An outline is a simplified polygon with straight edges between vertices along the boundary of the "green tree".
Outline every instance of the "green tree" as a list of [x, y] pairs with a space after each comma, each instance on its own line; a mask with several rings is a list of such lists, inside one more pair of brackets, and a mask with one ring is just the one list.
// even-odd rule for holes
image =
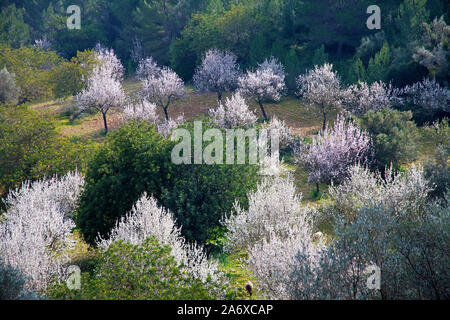
[[49, 116], [43, 116], [35, 111], [29, 110], [25, 105], [16, 107], [0, 107], [0, 195], [4, 195], [8, 190], [26, 180], [34, 180], [57, 174], [61, 175], [76, 169], [83, 170], [94, 149], [91, 144], [76, 142], [58, 135], [53, 118]]
[[347, 82], [351, 84], [359, 82], [363, 82], [367, 80], [367, 76], [365, 68], [363, 63], [361, 59], [357, 58], [350, 67], [347, 79]]
[[77, 218], [77, 225], [82, 231], [87, 242], [94, 244], [99, 233], [105, 238], [119, 218], [129, 211], [144, 191], [160, 200], [163, 189], [169, 189], [172, 182], [172, 165], [170, 157], [171, 144], [158, 134], [153, 126], [143, 123], [130, 122], [108, 135], [104, 144], [96, 154], [90, 163], [86, 175], [86, 186], [81, 198]]
[[386, 81], [388, 75], [389, 69], [391, 62], [391, 57], [389, 45], [387, 42], [385, 42], [379, 52], [375, 54], [375, 56], [369, 60], [369, 63], [367, 69], [367, 77], [369, 82], [382, 81]]
[[400, 165], [404, 164], [415, 159], [417, 155], [417, 136], [418, 132], [415, 123], [411, 121], [412, 115], [411, 111], [401, 112], [396, 110], [392, 111], [388, 109], [384, 109], [378, 112], [370, 111], [365, 114], [360, 120], [360, 125], [371, 134], [375, 150], [375, 161], [374, 166], [383, 172], [388, 167], [392, 164], [394, 170], [400, 169]]
[[24, 22], [23, 13], [23, 9], [16, 8], [15, 4], [11, 4], [11, 5], [2, 9], [0, 15], [0, 43], [7, 44], [15, 48], [19, 48], [30, 43], [30, 29], [28, 25]]

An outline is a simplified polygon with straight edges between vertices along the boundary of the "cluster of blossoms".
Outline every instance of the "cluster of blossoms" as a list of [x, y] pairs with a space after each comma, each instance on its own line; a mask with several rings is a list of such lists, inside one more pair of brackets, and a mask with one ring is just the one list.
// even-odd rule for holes
[[185, 96], [186, 92], [183, 81], [174, 71], [167, 67], [163, 67], [158, 74], [150, 74], [150, 76], [142, 81], [142, 88], [145, 98], [154, 103], [163, 109], [167, 121], [169, 121], [168, 110], [169, 105], [176, 100]]
[[407, 174], [396, 173], [391, 169], [387, 169], [383, 178], [380, 173], [373, 173], [366, 167], [358, 164], [349, 168], [348, 178], [347, 176], [338, 187], [333, 185], [329, 188], [330, 197], [334, 200], [333, 208], [340, 213], [346, 212], [350, 218], [354, 216], [359, 207], [374, 205], [391, 209], [394, 215], [403, 212], [418, 212], [425, 207], [428, 200], [428, 194], [431, 189], [427, 179], [425, 179], [423, 168], [419, 167], [413, 166], [408, 170]]
[[244, 98], [239, 93], [235, 93], [231, 98], [232, 99], [226, 98], [225, 104], [219, 103], [218, 108], [209, 110], [209, 114], [213, 123], [219, 128], [225, 128], [230, 129], [234, 127], [247, 126], [256, 123], [257, 119], [256, 115], [250, 110]]
[[115, 55], [113, 50], [109, 50], [100, 48], [97, 55], [99, 63], [93, 70], [87, 80], [86, 86], [76, 97], [76, 103], [81, 113], [84, 112], [93, 107], [97, 109], [103, 116], [105, 131], [108, 131], [106, 116], [107, 112], [112, 108], [121, 107], [125, 102], [126, 96], [121, 83], [124, 69], [120, 61]]
[[285, 276], [291, 272], [297, 251], [304, 248], [313, 254], [318, 253], [322, 247], [321, 243], [314, 244], [314, 236], [312, 232], [312, 223], [311, 218], [314, 214], [313, 209], [301, 206], [301, 196], [296, 193], [294, 181], [290, 175], [286, 177], [276, 176], [266, 178], [261, 182], [256, 191], [249, 194], [249, 210], [242, 209], [237, 202], [235, 206], [235, 214], [225, 218], [223, 222], [228, 231], [226, 249], [231, 250], [245, 249], [249, 254], [248, 267], [257, 278], [260, 288], [269, 298], [282, 299], [288, 297], [289, 293], [285, 289], [284, 282]]
[[343, 116], [339, 115], [332, 129], [328, 127], [316, 137], [313, 140], [311, 145], [297, 150], [297, 155], [298, 159], [309, 171], [308, 181], [318, 184], [324, 182], [341, 182], [348, 174], [348, 170], [352, 164], [359, 162], [363, 163], [370, 160], [372, 148], [371, 147], [371, 139], [368, 133], [362, 130], [352, 122], [346, 122]]
[[147, 57], [147, 58], [140, 60], [139, 63], [138, 67], [136, 70], [136, 77], [141, 81], [142, 81], [152, 76], [157, 76], [161, 71], [161, 69], [157, 64], [152, 57]]
[[255, 72], [248, 71], [245, 76], [239, 77], [238, 81], [239, 87], [239, 91], [242, 95], [251, 99], [258, 103], [265, 120], [269, 119], [268, 118], [263, 106], [263, 101], [268, 100], [279, 101], [286, 88], [285, 83], [283, 67], [274, 59], [261, 63]]
[[436, 79], [431, 80], [424, 78], [421, 82], [413, 83], [415, 84], [406, 86], [399, 91], [405, 96], [405, 100], [409, 102], [422, 107], [428, 110], [436, 111], [437, 110], [442, 110], [446, 112], [450, 112], [450, 90], [444, 87], [442, 87], [434, 80]]
[[134, 119], [138, 121], [145, 121], [149, 123], [156, 123], [158, 120], [157, 107], [155, 104], [151, 103], [146, 100], [144, 100], [136, 104], [131, 104], [126, 106], [123, 111], [123, 114], [126, 120]]
[[75, 225], [72, 219], [76, 204], [84, 184], [84, 179], [78, 172], [68, 174], [60, 179], [55, 178], [33, 182], [24, 182], [21, 188], [10, 192], [5, 201], [7, 211], [3, 217], [4, 221], [0, 225], [0, 258], [8, 265], [22, 272], [27, 278], [25, 289], [38, 292], [45, 290], [54, 278], [63, 280], [66, 264], [69, 260], [67, 251], [74, 243], [71, 233]]
[[158, 206], [156, 199], [148, 196], [145, 193], [137, 202], [133, 208], [126, 216], [122, 217], [110, 234], [109, 239], [98, 238], [98, 246], [107, 249], [114, 242], [121, 240], [133, 244], [142, 244], [146, 238], [153, 236], [160, 242], [164, 244], [169, 244], [172, 248], [172, 254], [179, 264], [183, 264], [186, 269], [191, 275], [204, 281], [210, 276], [212, 280], [217, 280], [220, 275], [217, 268], [217, 264], [207, 259], [202, 247], [195, 244], [189, 244], [181, 235], [181, 229], [177, 227], [172, 213], [164, 208]]
[[218, 101], [221, 102], [223, 92], [234, 90], [237, 86], [237, 80], [240, 74], [239, 67], [236, 62], [236, 56], [230, 52], [222, 52], [216, 49], [211, 49], [206, 52], [201, 64], [197, 69], [193, 77], [193, 81], [197, 90], [203, 92], [216, 92], [218, 96]]
[[323, 124], [322, 129], [325, 130], [326, 124], [326, 116], [329, 111], [334, 108], [338, 108], [342, 106], [342, 104], [347, 98], [349, 91], [344, 89], [341, 83], [341, 80], [337, 72], [333, 71], [333, 65], [325, 63], [322, 67], [318, 66], [297, 78], [297, 84], [298, 90], [296, 94], [303, 97], [309, 104], [315, 104], [319, 106], [323, 115]]
[[403, 101], [399, 96], [399, 90], [393, 88], [391, 84], [388, 85], [381, 81], [375, 82], [369, 85], [365, 82], [361, 82], [355, 85], [351, 85], [347, 90], [347, 94], [344, 95], [345, 97], [344, 105], [347, 110], [353, 114], [361, 116], [370, 110], [378, 111], [384, 108], [390, 108], [394, 105], [399, 104]]
[[263, 125], [263, 129], [264, 127], [268, 132], [268, 136], [271, 136], [271, 132], [273, 131], [277, 132], [277, 133], [279, 137], [279, 146], [280, 150], [284, 150], [290, 147], [294, 141], [294, 137], [292, 132], [290, 128], [288, 127], [284, 121], [280, 120], [276, 117], [275, 116], [270, 119], [269, 123]]

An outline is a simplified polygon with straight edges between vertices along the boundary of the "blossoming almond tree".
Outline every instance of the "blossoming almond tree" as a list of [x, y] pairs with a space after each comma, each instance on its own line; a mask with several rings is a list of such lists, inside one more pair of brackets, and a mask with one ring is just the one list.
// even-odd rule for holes
[[358, 162], [364, 163], [370, 160], [372, 150], [371, 145], [371, 139], [368, 133], [360, 129], [352, 122], [346, 122], [343, 116], [338, 115], [336, 122], [332, 128], [326, 127], [326, 129], [313, 139], [312, 144], [306, 148], [308, 150], [297, 150], [297, 154], [298, 160], [309, 170], [308, 182], [316, 183], [317, 191], [319, 191], [319, 183], [324, 182], [338, 182], [345, 178], [351, 165]]
[[185, 86], [182, 80], [174, 71], [167, 67], [164, 67], [158, 75], [152, 75], [146, 79], [142, 81], [143, 91], [144, 95], [151, 101], [156, 104], [163, 109], [165, 115], [166, 121], [169, 121], [169, 117], [167, 111], [170, 104], [175, 101], [185, 96], [186, 92]]
[[120, 107], [123, 105], [126, 99], [124, 91], [121, 82], [123, 75], [123, 68], [120, 62], [114, 54], [113, 50], [108, 50], [99, 52], [98, 57], [100, 63], [93, 70], [87, 80], [86, 88], [81, 91], [76, 97], [76, 103], [81, 113], [93, 108], [97, 109], [102, 114], [105, 131], [106, 134], [108, 130], [107, 120], [106, 116], [109, 110]]
[[450, 112], [450, 90], [444, 87], [441, 87], [435, 79], [431, 80], [424, 78], [421, 82], [413, 83], [415, 84], [405, 86], [400, 92], [405, 96], [406, 101], [422, 107], [427, 110], [431, 111], [435, 111], [442, 110], [446, 112]]
[[142, 81], [148, 78], [153, 75], [158, 75], [161, 71], [161, 69], [154, 60], [153, 57], [147, 57], [147, 58], [140, 60], [139, 63], [138, 67], [136, 71], [136, 77], [141, 81]]
[[172, 254], [178, 263], [183, 264], [191, 274], [191, 275], [204, 281], [210, 276], [216, 278], [219, 274], [217, 268], [217, 264], [207, 259], [202, 247], [195, 244], [189, 244], [181, 235], [181, 229], [176, 226], [172, 213], [164, 208], [158, 206], [156, 199], [143, 194], [129, 213], [118, 222], [115, 228], [111, 231], [109, 239], [98, 238], [98, 245], [103, 248], [107, 248], [114, 242], [120, 240], [134, 244], [142, 244], [147, 237], [154, 236], [160, 242], [166, 244], [170, 244], [172, 248]]
[[219, 103], [219, 107], [215, 109], [210, 109], [208, 114], [212, 117], [212, 121], [218, 128], [226, 128], [230, 129], [234, 127], [241, 126], [245, 126], [250, 125], [256, 123], [257, 119], [256, 115], [250, 110], [245, 100], [240, 93], [235, 93], [230, 99], [226, 98], [225, 104]]
[[240, 74], [239, 66], [236, 62], [236, 56], [232, 53], [227, 51], [223, 52], [217, 49], [211, 49], [206, 52], [201, 64], [197, 69], [193, 77], [194, 84], [197, 90], [203, 92], [216, 92], [218, 97], [218, 102], [222, 103], [222, 92], [234, 90], [237, 85], [238, 78]]
[[344, 90], [341, 84], [341, 80], [337, 72], [332, 70], [333, 66], [332, 64], [325, 63], [322, 67], [315, 66], [314, 70], [309, 70], [306, 74], [300, 75], [297, 79], [297, 85], [298, 89], [297, 94], [303, 97], [308, 103], [318, 105], [323, 116], [323, 123], [322, 130], [325, 130], [326, 124], [326, 117], [328, 112], [333, 109], [341, 107], [342, 103], [348, 91]]
[[268, 118], [263, 105], [263, 101], [268, 100], [279, 101], [286, 87], [285, 84], [285, 77], [282, 66], [273, 59], [270, 61], [265, 61], [262, 65], [261, 63], [255, 72], [248, 71], [245, 76], [239, 77], [238, 81], [239, 85], [239, 92], [243, 95], [253, 100], [259, 104], [264, 120], [268, 120]]
[[360, 116], [364, 115], [368, 110], [378, 111], [386, 107], [389, 108], [396, 104], [400, 104], [402, 100], [399, 96], [399, 90], [393, 88], [391, 84], [388, 85], [381, 81], [375, 82], [369, 85], [365, 82], [361, 82], [350, 86], [347, 90], [347, 94], [344, 95], [344, 108], [354, 114]]
[[55, 276], [60, 281], [64, 275], [65, 265], [69, 260], [67, 254], [67, 249], [71, 247], [73, 243], [71, 232], [75, 226], [72, 217], [79, 196], [84, 184], [84, 178], [76, 172], [67, 175], [59, 179], [55, 177], [51, 179], [32, 182], [24, 182], [21, 188], [10, 192], [5, 202], [7, 210], [0, 223], [0, 260], [25, 274], [28, 278], [25, 285], [26, 289], [40, 292], [48, 286]]

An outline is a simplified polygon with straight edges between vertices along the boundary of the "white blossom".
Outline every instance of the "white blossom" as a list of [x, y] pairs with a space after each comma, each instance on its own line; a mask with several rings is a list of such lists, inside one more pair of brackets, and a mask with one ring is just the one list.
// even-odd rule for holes
[[286, 74], [284, 68], [284, 67], [278, 59], [274, 57], [269, 58], [271, 59], [265, 59], [264, 62], [258, 64], [258, 70], [266, 70], [271, 69], [274, 74], [279, 76], [284, 81]]
[[230, 129], [234, 127], [243, 126], [247, 126], [256, 123], [257, 119], [256, 115], [250, 110], [244, 98], [239, 93], [235, 93], [230, 99], [226, 98], [225, 104], [219, 103], [218, 108], [209, 110], [209, 114], [213, 123], [220, 128], [226, 128]]
[[234, 90], [237, 86], [237, 81], [240, 74], [239, 67], [236, 62], [236, 56], [232, 53], [227, 51], [223, 52], [217, 49], [211, 49], [206, 52], [201, 64], [197, 69], [193, 77], [193, 81], [197, 90], [203, 92], [216, 92], [218, 96], [218, 101], [221, 102], [223, 92]]
[[445, 87], [441, 87], [438, 82], [435, 81], [435, 79], [431, 80], [425, 78], [420, 82], [415, 83], [412, 85], [408, 85], [403, 88], [401, 92], [405, 97], [406, 101], [422, 107], [428, 110], [436, 111], [438, 110], [442, 110], [446, 112], [450, 112], [450, 91]]
[[10, 192], [5, 201], [7, 210], [0, 225], [0, 256], [6, 264], [20, 271], [28, 277], [25, 289], [40, 292], [46, 288], [54, 278], [61, 280], [65, 271], [65, 265], [69, 260], [66, 250], [72, 246], [71, 232], [75, 225], [72, 219], [76, 204], [84, 184], [84, 179], [78, 172], [68, 174], [60, 179], [55, 178], [33, 182], [28, 181], [23, 183], [21, 188]]
[[172, 248], [172, 254], [178, 263], [184, 265], [191, 275], [204, 281], [210, 276], [215, 280], [219, 275], [216, 263], [207, 259], [202, 247], [196, 244], [189, 244], [181, 235], [181, 228], [177, 227], [172, 213], [164, 208], [159, 206], [155, 198], [149, 197], [144, 193], [129, 213], [118, 221], [116, 227], [112, 230], [108, 239], [99, 238], [97, 243], [99, 247], [106, 249], [114, 242], [120, 240], [134, 244], [140, 244], [150, 236], [154, 236], [160, 243], [169, 244]]
[[378, 111], [384, 108], [390, 108], [396, 104], [401, 104], [402, 100], [399, 96], [399, 90], [393, 88], [391, 84], [388, 85], [381, 81], [375, 82], [369, 85], [365, 82], [359, 82], [358, 84], [352, 85], [347, 89], [347, 93], [344, 98], [345, 98], [344, 105], [347, 110], [356, 115], [361, 116], [365, 114], [368, 110]]
[[339, 75], [334, 71], [332, 69], [334, 65], [326, 63], [322, 67], [315, 66], [314, 70], [310, 70], [305, 75], [300, 75], [297, 79], [297, 85], [298, 89], [297, 94], [301, 96], [310, 104], [314, 104], [320, 107], [323, 117], [323, 124], [322, 129], [325, 130], [326, 124], [326, 114], [332, 109], [340, 108], [348, 93], [348, 91], [343, 89]]
[[124, 116], [127, 120], [134, 119], [138, 121], [145, 121], [151, 124], [158, 121], [157, 107], [155, 104], [151, 103], [146, 100], [144, 100], [136, 104], [127, 105], [123, 110]]
[[99, 65], [95, 66], [88, 78], [86, 88], [76, 95], [76, 103], [81, 113], [84, 112], [91, 108], [95, 108], [102, 114], [104, 123], [105, 131], [106, 133], [108, 130], [106, 115], [110, 109], [121, 107], [124, 103], [126, 98], [121, 82], [120, 82], [123, 76], [123, 68], [120, 62], [114, 54], [113, 50], [102, 50], [98, 55]]
[[293, 143], [294, 139], [293, 133], [292, 132], [290, 128], [286, 125], [285, 121], [279, 120], [276, 116], [272, 116], [268, 124], [263, 125], [263, 127], [267, 130], [269, 138], [271, 136], [271, 132], [275, 131], [278, 134], [279, 138], [279, 146], [280, 150], [282, 150], [288, 148]]
[[172, 131], [173, 130], [177, 128], [185, 122], [184, 116], [180, 114], [177, 118], [173, 119], [166, 120], [164, 119], [158, 122], [157, 125], [158, 132], [165, 138], [167, 139]]
[[275, 73], [279, 71], [265, 66], [259, 68], [254, 72], [248, 71], [245, 76], [239, 77], [238, 81], [239, 85], [239, 91], [242, 95], [251, 99], [258, 103], [264, 118], [266, 121], [268, 118], [263, 105], [263, 101], [268, 100], [275, 101], [279, 101], [286, 88], [283, 74]]
[[332, 128], [327, 127], [314, 138], [311, 145], [297, 151], [298, 160], [309, 170], [308, 182], [316, 183], [317, 187], [319, 183], [332, 181], [339, 182], [348, 175], [348, 171], [352, 164], [359, 162], [363, 163], [370, 160], [372, 150], [371, 145], [371, 139], [368, 133], [360, 129], [352, 122], [346, 122], [343, 116], [338, 115], [336, 122]]
[[178, 75], [174, 71], [167, 67], [163, 67], [158, 75], [151, 75], [146, 79], [144, 79], [142, 83], [144, 95], [152, 102], [156, 104], [164, 110], [165, 117], [168, 122], [169, 118], [167, 111], [170, 104], [176, 100], [181, 98], [185, 96], [186, 92], [185, 88], [184, 83]]
[[142, 81], [152, 76], [158, 76], [161, 71], [161, 69], [154, 60], [153, 57], [147, 57], [147, 58], [140, 60], [139, 63], [138, 67], [136, 71], [136, 75], [138, 80]]

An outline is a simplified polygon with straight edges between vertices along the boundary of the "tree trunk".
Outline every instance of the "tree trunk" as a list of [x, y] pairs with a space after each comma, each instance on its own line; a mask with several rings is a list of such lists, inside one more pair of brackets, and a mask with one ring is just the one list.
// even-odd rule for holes
[[267, 116], [264, 109], [262, 102], [259, 100], [258, 101], [259, 105], [263, 115], [264, 119], [264, 121], [268, 120]]
[[220, 105], [222, 102], [222, 92], [218, 92], [218, 101]]
[[106, 117], [106, 113], [102, 113], [103, 119], [105, 130], [105, 136], [108, 132], [108, 127]]
[[168, 112], [167, 111], [167, 107], [163, 107], [164, 112], [166, 120], [167, 121], [169, 121]]
[[316, 187], [317, 193], [318, 195], [320, 191], [319, 188], [319, 184], [320, 183], [316, 182]]
[[322, 114], [323, 112], [323, 125], [322, 130], [325, 130], [326, 126], [326, 112], [323, 111]]

